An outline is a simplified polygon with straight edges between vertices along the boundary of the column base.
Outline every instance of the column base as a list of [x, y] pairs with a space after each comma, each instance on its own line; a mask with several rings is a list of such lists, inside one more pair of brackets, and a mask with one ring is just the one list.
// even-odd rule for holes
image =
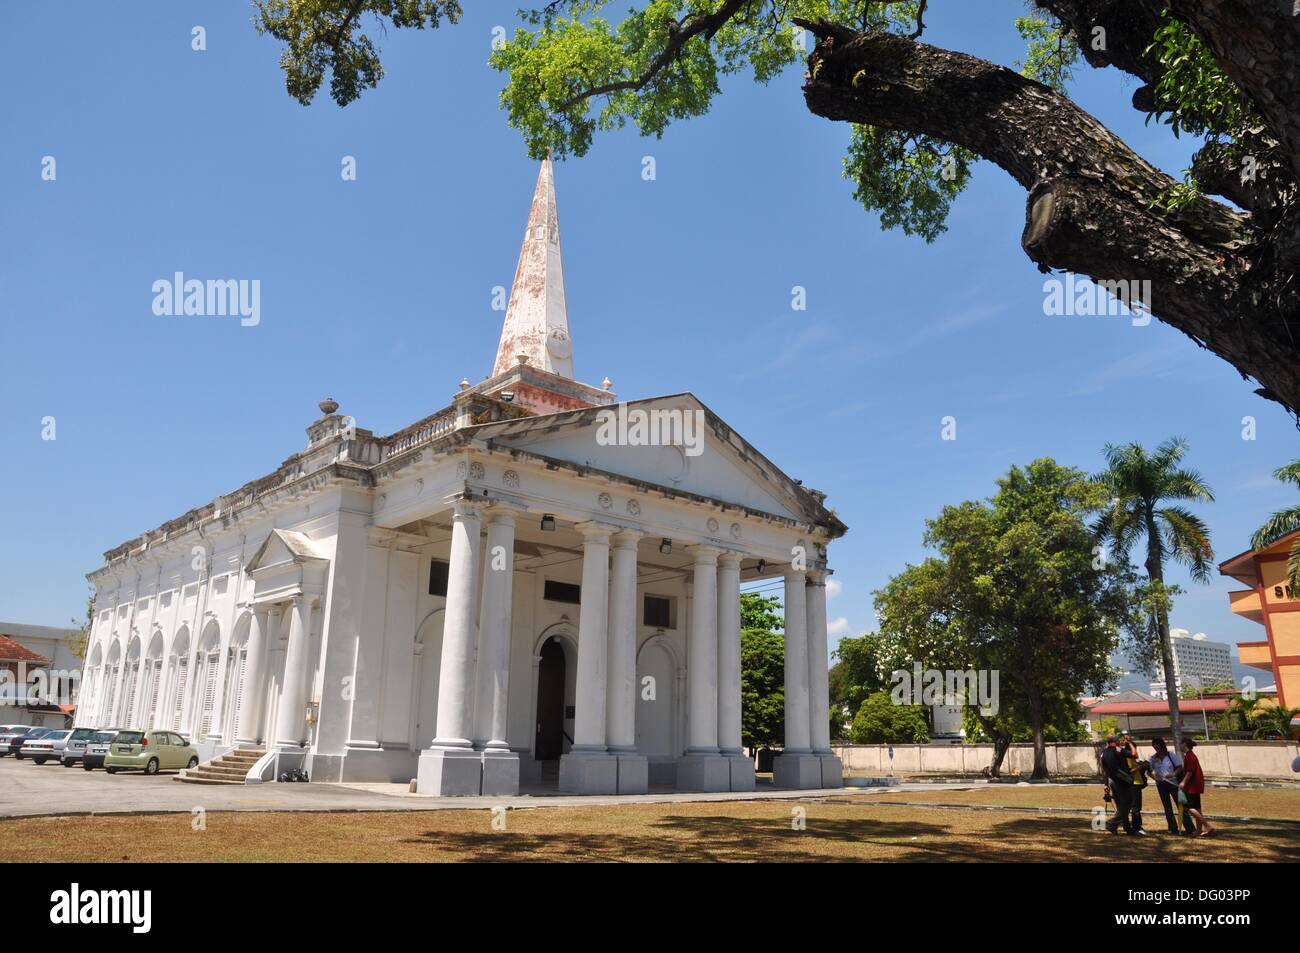
[[822, 788], [838, 788], [843, 787], [843, 767], [841, 759], [833, 755], [820, 752], [816, 754], [821, 764]]
[[822, 787], [822, 766], [820, 757], [808, 752], [778, 755], [774, 760], [773, 771], [773, 783], [775, 788], [800, 790], [815, 789]]
[[729, 767], [730, 792], [744, 792], [756, 790], [756, 784], [754, 764], [753, 760], [741, 754], [725, 754], [724, 757]]
[[729, 760], [718, 754], [692, 754], [688, 753], [680, 758], [677, 763], [676, 789], [684, 791], [713, 792], [725, 792], [731, 790]]
[[648, 760], [645, 756], [630, 752], [610, 752], [617, 764], [617, 794], [647, 794], [649, 785], [649, 771]]
[[568, 793], [602, 795], [618, 793], [618, 760], [603, 752], [570, 752], [561, 756], [559, 768], [559, 790]]
[[507, 749], [486, 749], [481, 752], [482, 760], [482, 773], [481, 794], [486, 795], [518, 795], [520, 786], [520, 760], [518, 754]]
[[467, 748], [430, 748], [421, 752], [417, 772], [417, 793], [439, 796], [476, 796], [481, 793], [483, 768], [481, 753]]

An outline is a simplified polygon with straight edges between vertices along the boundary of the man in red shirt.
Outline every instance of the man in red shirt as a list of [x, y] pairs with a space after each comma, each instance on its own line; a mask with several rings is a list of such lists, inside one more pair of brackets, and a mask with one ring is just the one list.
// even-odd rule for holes
[[1205, 787], [1204, 775], [1197, 756], [1193, 753], [1194, 741], [1189, 737], [1183, 737], [1181, 744], [1184, 753], [1182, 777], [1178, 785], [1186, 799], [1185, 808], [1195, 822], [1199, 836], [1207, 836], [1213, 831], [1202, 812], [1201, 797]]

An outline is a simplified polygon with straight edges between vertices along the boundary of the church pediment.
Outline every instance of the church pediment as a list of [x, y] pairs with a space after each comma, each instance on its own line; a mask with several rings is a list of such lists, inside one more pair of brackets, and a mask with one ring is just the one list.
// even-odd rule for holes
[[326, 561], [326, 557], [320, 554], [307, 536], [298, 532], [274, 528], [249, 562], [246, 570], [250, 572], [293, 564], [302, 564], [309, 561]]
[[806, 489], [791, 479], [691, 394], [686, 393], [486, 425], [466, 435], [475, 442], [486, 441], [498, 449], [521, 451], [744, 508], [825, 527], [833, 537], [842, 534], [844, 527], [822, 504], [821, 495]]

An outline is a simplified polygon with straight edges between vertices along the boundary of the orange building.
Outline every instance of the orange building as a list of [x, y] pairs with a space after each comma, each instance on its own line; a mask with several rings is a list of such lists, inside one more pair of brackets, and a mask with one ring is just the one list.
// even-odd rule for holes
[[1229, 593], [1232, 612], [1264, 625], [1266, 640], [1237, 644], [1242, 664], [1271, 672], [1277, 685], [1279, 704], [1289, 707], [1300, 705], [1300, 593], [1293, 592], [1288, 580], [1287, 568], [1290, 550], [1300, 534], [1296, 532], [1286, 535], [1261, 551], [1247, 551], [1220, 564], [1220, 572], [1252, 587]]

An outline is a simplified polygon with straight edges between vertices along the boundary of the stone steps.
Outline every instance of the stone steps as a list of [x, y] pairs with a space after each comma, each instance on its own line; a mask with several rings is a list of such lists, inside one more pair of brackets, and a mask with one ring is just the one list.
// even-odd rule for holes
[[244, 784], [247, 773], [251, 768], [266, 752], [262, 749], [241, 747], [233, 750], [212, 761], [194, 768], [181, 771], [175, 780], [186, 783], [203, 784]]

